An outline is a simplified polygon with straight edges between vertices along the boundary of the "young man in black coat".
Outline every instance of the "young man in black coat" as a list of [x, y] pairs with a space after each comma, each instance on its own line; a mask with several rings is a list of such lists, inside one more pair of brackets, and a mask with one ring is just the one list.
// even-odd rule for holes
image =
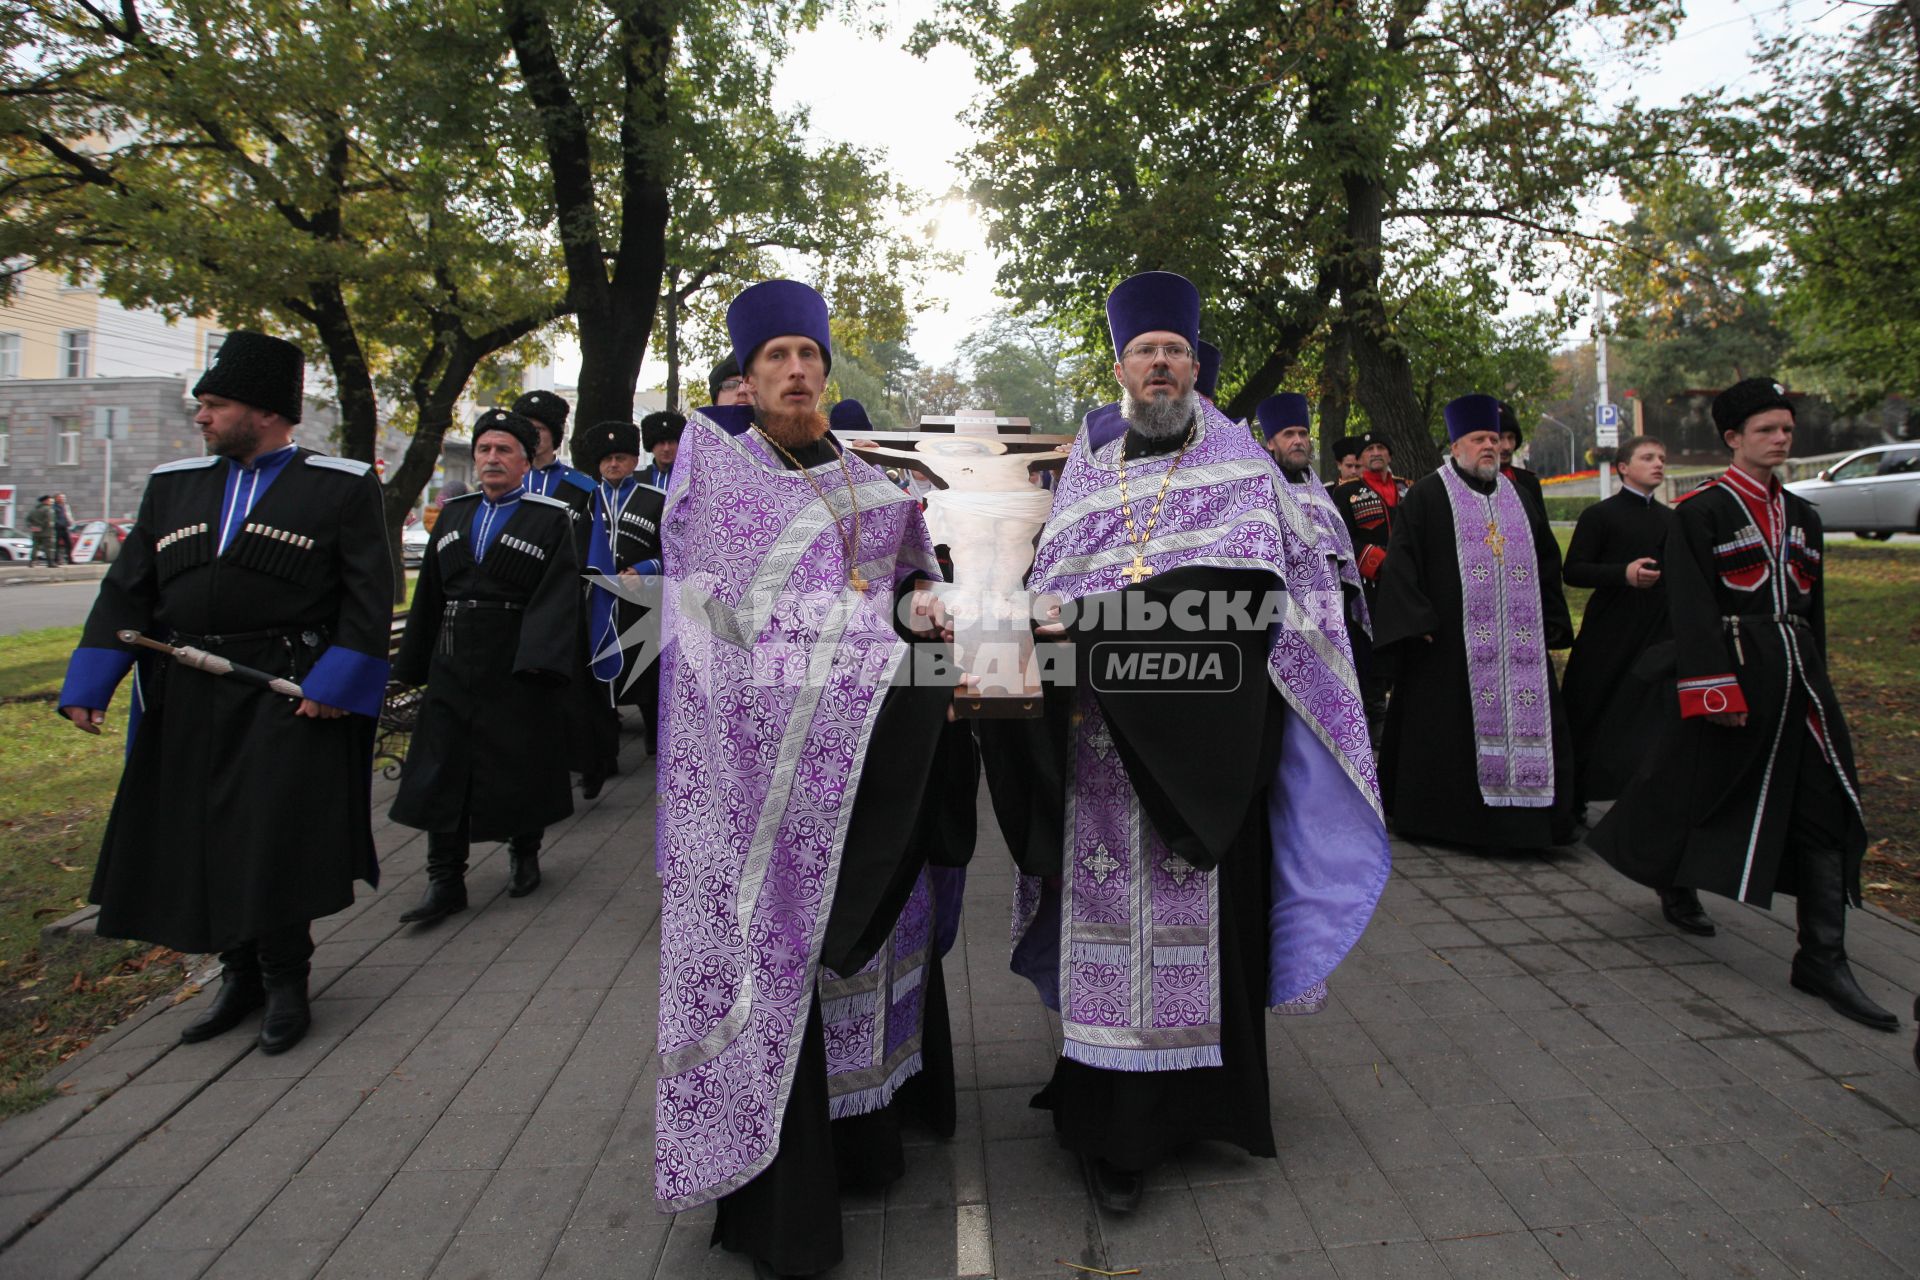
[[[1659, 563], [1673, 513], [1654, 496], [1664, 479], [1665, 447], [1659, 440], [1636, 436], [1619, 452], [1621, 491], [1580, 513], [1563, 566], [1564, 583], [1593, 590], [1568, 661], [1563, 686], [1577, 769], [1576, 812], [1588, 801], [1616, 799], [1660, 731], [1667, 698], [1659, 682], [1634, 673], [1648, 649], [1671, 638], [1671, 628]], [[1695, 898], [1687, 918], [1699, 908]], [[1694, 923], [1681, 926], [1699, 932]]]
[[378, 882], [370, 818], [372, 742], [385, 688], [393, 580], [377, 482], [367, 463], [316, 454], [292, 443], [302, 408], [304, 358], [298, 347], [267, 335], [234, 331], [194, 390], [207, 456], [164, 464], [152, 473], [135, 522], [101, 586], [58, 700], [61, 711], [81, 730], [98, 734], [114, 689], [135, 665], [135, 651], [116, 639], [122, 629], [201, 650], [302, 686], [301, 700], [168, 661], [141, 662], [135, 673], [126, 764], [92, 885], [100, 935], [145, 940], [188, 953], [220, 953], [223, 981], [205, 1014], [181, 1034], [190, 1043], [223, 1033], [264, 1003], [259, 1042], [264, 1053], [278, 1053], [298, 1042], [309, 1026], [310, 922], [352, 904], [354, 879]]
[[1679, 722], [1587, 842], [1618, 869], [1649, 887], [1703, 889], [1767, 908], [1775, 891], [1796, 895], [1800, 945], [1791, 965], [1791, 985], [1822, 998], [1838, 1013], [1875, 1029], [1896, 1030], [1898, 1019], [1867, 996], [1849, 967], [1844, 945], [1845, 909], [1859, 903], [1860, 867], [1867, 840], [1848, 728], [1826, 669], [1822, 525], [1813, 506], [1783, 488], [1774, 473], [1790, 454], [1795, 423], [1793, 406], [1779, 383], [1757, 377], [1733, 385], [1714, 399], [1712, 413], [1733, 461], [1727, 471], [1679, 500], [1662, 559], [1675, 643]]
[[401, 918], [403, 923], [430, 923], [465, 908], [467, 852], [472, 839], [510, 841], [509, 897], [526, 896], [540, 884], [539, 852], [545, 827], [573, 812], [564, 748], [566, 725], [563, 704], [552, 694], [581, 672], [582, 598], [572, 522], [566, 506], [524, 488], [535, 439], [533, 424], [521, 415], [495, 409], [474, 425], [474, 452], [480, 491], [447, 502], [425, 555], [394, 672], [397, 680], [427, 688], [391, 818], [429, 833], [427, 894]]

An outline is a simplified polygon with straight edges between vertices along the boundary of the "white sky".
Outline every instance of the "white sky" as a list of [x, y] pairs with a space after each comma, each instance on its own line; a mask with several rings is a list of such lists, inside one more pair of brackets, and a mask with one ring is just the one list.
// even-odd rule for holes
[[[960, 188], [957, 160], [972, 136], [958, 118], [979, 92], [968, 56], [946, 45], [922, 61], [901, 48], [916, 21], [934, 14], [935, 0], [890, 0], [883, 6], [890, 30], [878, 38], [835, 22], [799, 36], [776, 78], [774, 97], [781, 108], [810, 104], [814, 137], [877, 148], [887, 153], [897, 177], [937, 200]], [[1761, 35], [1781, 34], [1795, 25], [1832, 29], [1860, 19], [1867, 7], [1847, 0], [1702, 0], [1689, 6], [1676, 40], [1657, 51], [1641, 75], [1627, 58], [1613, 57], [1603, 64], [1603, 91], [1618, 99], [1637, 97], [1647, 105], [1673, 105], [1687, 94], [1721, 86], [1757, 89], [1751, 55]], [[961, 270], [928, 281], [934, 305], [917, 320], [910, 345], [924, 364], [950, 361], [958, 345], [999, 302], [992, 289], [997, 264], [975, 211], [957, 197], [938, 210], [936, 246], [965, 255]], [[570, 384], [578, 363], [577, 351], [557, 352], [558, 381]], [[664, 379], [664, 365], [651, 358], [641, 376], [643, 388]], [[1596, 215], [1617, 219], [1625, 208], [1612, 200], [1596, 203]], [[917, 229], [929, 219], [925, 213], [910, 224]]]

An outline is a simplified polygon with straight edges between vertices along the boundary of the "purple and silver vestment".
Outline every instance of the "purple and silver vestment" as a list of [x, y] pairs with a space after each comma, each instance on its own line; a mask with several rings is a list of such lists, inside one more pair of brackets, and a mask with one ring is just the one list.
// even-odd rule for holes
[[[940, 576], [918, 507], [876, 469], [849, 456], [855, 491], [850, 497], [839, 463], [792, 472], [752, 433], [736, 436], [695, 412], [683, 433], [661, 527], [669, 578], [664, 600], [657, 845], [662, 882], [659, 1078], [656, 1111], [656, 1194], [665, 1210], [683, 1210], [739, 1189], [773, 1160], [811, 1000], [828, 974], [819, 961], [849, 824], [877, 713], [906, 653], [891, 617], [896, 585], [913, 576]], [[896, 1058], [902, 1042], [918, 1038], [917, 976], [899, 951], [901, 935], [927, 932], [924, 880], [895, 939], [870, 969], [885, 975], [887, 1010], [865, 1066], [886, 1071], [879, 1083], [850, 1090], [849, 1114], [897, 1085], [917, 1047]], [[843, 537], [856, 498], [860, 512], [857, 566], [867, 588], [852, 589]], [[859, 1020], [850, 991], [832, 996], [821, 986], [839, 1029]], [[842, 1034], [840, 1066], [854, 1061]]]
[[[1174, 452], [1126, 462], [1137, 528], [1171, 467], [1175, 468], [1153, 533], [1139, 550], [1157, 575], [1185, 567], [1252, 569], [1275, 575], [1277, 618], [1269, 633], [1267, 676], [1287, 705], [1281, 754], [1266, 807], [1271, 876], [1266, 1004], [1282, 1012], [1314, 1012], [1324, 1005], [1327, 977], [1360, 937], [1387, 879], [1390, 861], [1374, 764], [1343, 614], [1340, 577], [1306, 511], [1275, 493], [1282, 478], [1245, 429], [1203, 404], [1194, 438], [1177, 464]], [[1064, 1056], [1093, 1066], [1138, 1072], [1220, 1064], [1219, 872], [1199, 870], [1171, 854], [1142, 809], [1093, 692], [1081, 688], [1069, 752], [1066, 864], [1058, 887], [1022, 874], [1014, 903], [1014, 965], [1063, 1016]], [[1032, 589], [1071, 601], [1124, 589], [1136, 548], [1127, 539], [1117, 484], [1122, 435], [1095, 447], [1083, 429], [1064, 470], [1035, 560]]]

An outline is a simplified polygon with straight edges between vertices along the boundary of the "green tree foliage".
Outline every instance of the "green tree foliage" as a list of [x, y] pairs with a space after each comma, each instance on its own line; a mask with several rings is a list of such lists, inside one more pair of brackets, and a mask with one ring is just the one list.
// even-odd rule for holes
[[1775, 252], [1743, 218], [1725, 183], [1710, 170], [1677, 160], [1663, 165], [1629, 193], [1632, 215], [1613, 230], [1616, 244], [1607, 255], [1605, 278], [1613, 297], [1615, 381], [1659, 400], [1691, 388], [1716, 388], [1779, 369], [1788, 345], [1766, 281]]
[[1112, 371], [1077, 351], [1069, 335], [1057, 327], [1001, 311], [962, 344], [960, 354], [971, 368], [969, 408], [992, 409], [1001, 416], [1028, 417], [1035, 432], [1072, 434], [1088, 410], [1112, 398]]
[[948, 39], [973, 51], [988, 93], [972, 117], [984, 137], [968, 160], [974, 196], [987, 211], [991, 239], [1007, 258], [1000, 285], [1023, 307], [1071, 317], [1089, 352], [1103, 343], [1100, 304], [1114, 282], [1141, 268], [1179, 269], [1197, 282], [1208, 304], [1202, 330], [1226, 351], [1227, 411], [1243, 417], [1321, 342], [1334, 342], [1344, 355], [1328, 364], [1415, 471], [1437, 458], [1392, 300], [1411, 296], [1407, 266], [1444, 263], [1461, 275], [1497, 260], [1519, 286], [1537, 286], [1574, 233], [1579, 200], [1600, 176], [1667, 150], [1670, 121], [1647, 113], [1603, 111], [1580, 53], [1595, 30], [1641, 45], [1668, 37], [1681, 9], [1676, 0], [1188, 0], [1146, 7], [1115, 0], [947, 0], [942, 21], [918, 33], [918, 48]]
[[1794, 340], [1794, 365], [1838, 403], [1859, 407], [1888, 395], [1920, 392], [1920, 4], [1885, 9], [1858, 34], [1838, 41], [1796, 34], [1768, 47], [1763, 62], [1775, 75], [1775, 90], [1756, 107], [1760, 133], [1774, 143], [1746, 151], [1742, 167], [1750, 189], [1756, 190], [1755, 216], [1784, 247], [1781, 312]]
[[900, 217], [919, 202], [916, 193], [887, 177], [883, 156], [851, 145], [807, 143], [811, 120], [805, 110], [779, 114], [764, 97], [732, 102], [720, 115], [692, 130], [671, 182], [666, 277], [656, 328], [664, 346], [669, 399], [679, 403], [681, 323], [687, 313], [713, 337], [715, 307], [697, 303], [725, 304], [744, 285], [781, 273], [783, 263], [798, 258], [820, 264], [809, 274], [832, 279], [829, 288], [858, 323], [849, 327], [842, 341], [861, 346], [875, 334], [891, 334], [905, 322], [909, 290], [920, 282], [931, 258], [921, 243], [894, 230]]
[[0, 257], [58, 270], [94, 273], [104, 293], [122, 302], [290, 332], [323, 354], [344, 414], [340, 446], [349, 457], [372, 458], [383, 391], [406, 406], [414, 439], [386, 490], [386, 511], [393, 534], [430, 476], [455, 404], [476, 367], [550, 321], [563, 302], [547, 283], [548, 256], [536, 225], [517, 213], [510, 173], [477, 162], [510, 134], [511, 119], [491, 86], [488, 43], [433, 24], [410, 6], [355, 0], [325, 6], [178, 0], [163, 8], [126, 0], [109, 9], [80, 0], [29, 0], [0, 13], [10, 52], [0, 70], [0, 131], [9, 159], [0, 187]]

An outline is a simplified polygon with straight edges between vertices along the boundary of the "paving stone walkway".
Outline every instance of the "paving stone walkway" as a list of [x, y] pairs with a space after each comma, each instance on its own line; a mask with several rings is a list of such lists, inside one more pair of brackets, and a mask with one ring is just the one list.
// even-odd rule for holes
[[[1666, 928], [1647, 894], [1578, 850], [1516, 862], [1397, 844], [1395, 877], [1364, 942], [1333, 979], [1334, 1006], [1317, 1018], [1268, 1020], [1277, 1161], [1204, 1146], [1154, 1173], [1142, 1211], [1121, 1219], [1099, 1213], [1029, 1097], [1051, 1068], [1056, 1028], [1029, 988], [1006, 971], [1010, 862], [984, 819], [961, 940], [947, 966], [961, 1097], [957, 1138], [914, 1146], [901, 1184], [848, 1204], [844, 1278], [1087, 1277], [1066, 1264], [1159, 1277], [1888, 1277], [1920, 1274], [1920, 1080], [1910, 1059], [1913, 1030], [1877, 1035], [1787, 989], [1791, 900], [1770, 914], [1713, 900], [1720, 937], [1695, 941]], [[652, 783], [642, 768], [550, 833], [544, 888], [524, 901], [504, 897], [505, 851], [489, 848], [470, 874], [475, 909], [426, 931], [394, 923], [420, 891], [425, 840], [399, 827], [379, 830], [386, 883], [317, 928], [315, 1031], [291, 1053], [272, 1059], [251, 1050], [251, 1027], [194, 1047], [175, 1043], [205, 997], [147, 1011], [65, 1067], [63, 1097], [0, 1127], [0, 1277], [42, 1280], [569, 1277], [746, 1277], [746, 1262], [707, 1249], [711, 1210], [669, 1219], [654, 1212], [650, 1179], [658, 905], [651, 853]], [[1905, 1017], [1920, 981], [1920, 931], [1883, 915], [1856, 913], [1850, 929], [1855, 963], [1869, 992]]]

